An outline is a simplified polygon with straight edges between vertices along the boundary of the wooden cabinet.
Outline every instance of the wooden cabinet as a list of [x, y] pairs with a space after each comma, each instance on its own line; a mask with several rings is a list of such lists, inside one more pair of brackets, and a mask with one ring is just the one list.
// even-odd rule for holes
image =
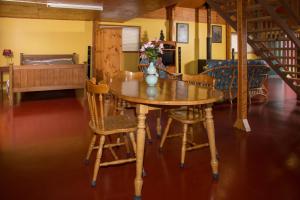
[[162, 61], [167, 68], [168, 71], [171, 72], [175, 73], [176, 71], [176, 42], [174, 41], [162, 41], [162, 42], [164, 46], [162, 58]]

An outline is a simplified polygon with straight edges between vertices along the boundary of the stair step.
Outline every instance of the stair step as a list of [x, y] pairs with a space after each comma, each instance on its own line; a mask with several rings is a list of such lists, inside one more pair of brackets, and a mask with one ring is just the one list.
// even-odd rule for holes
[[291, 67], [300, 68], [300, 65], [296, 64], [292, 65], [293, 64], [277, 64], [276, 67]]
[[279, 0], [266, 0], [266, 2], [270, 5], [271, 3], [272, 6], [276, 5], [277, 6], [279, 2], [277, 1]]
[[300, 82], [300, 78], [297, 78], [287, 77], [288, 80], [297, 81], [295, 82]]
[[290, 56], [273, 56], [274, 58], [281, 59], [293, 59], [296, 57]]
[[252, 11], [262, 9], [262, 6], [259, 4], [251, 4], [253, 5], [248, 5], [247, 7], [247, 11]]
[[300, 75], [300, 72], [296, 72], [286, 71], [281, 71], [282, 73], [287, 74], [293, 74]]
[[[248, 33], [252, 33], [263, 32], [272, 32], [279, 31], [283, 33], [284, 31], [279, 27], [275, 24], [272, 24], [276, 27], [271, 28], [261, 29], [257, 29], [251, 30], [253, 29], [248, 29]], [[296, 33], [300, 33], [300, 25], [298, 26], [291, 26], [290, 29], [294, 31]]]
[[271, 39], [266, 38], [264, 39], [253, 39], [254, 42], [269, 42], [284, 41], [290, 41], [290, 39], [289, 38], [285, 38]]
[[269, 47], [265, 48], [261, 48], [259, 51], [261, 52], [268, 51], [278, 51], [293, 50], [298, 50], [295, 48], [281, 47]]
[[280, 48], [267, 48], [271, 51], [275, 51], [282, 50], [280, 51], [289, 50], [297, 50], [297, 48], [293, 48], [284, 47]]
[[278, 28], [263, 29], [248, 30], [248, 33], [253, 33], [268, 32], [273, 32], [277, 31], [275, 32], [279, 31], [283, 33], [282, 29], [278, 27]]
[[[247, 6], [247, 10], [248, 12], [252, 12], [257, 10], [261, 10], [262, 8], [263, 7], [259, 4], [252, 4], [254, 5], [249, 5]], [[235, 14], [237, 13], [237, 9], [236, 9], [229, 8], [225, 10], [225, 12], [231, 15]]]
[[263, 16], [263, 17], [249, 18], [248, 17], [247, 22], [251, 22], [264, 21], [268, 21], [272, 20], [272, 17], [270, 16]]
[[269, 52], [273, 54], [277, 54], [276, 55], [279, 53], [284, 53], [284, 51], [293, 51], [296, 49], [275, 49], [271, 48], [269, 49], [259, 49], [258, 52], [264, 53], [265, 52]]

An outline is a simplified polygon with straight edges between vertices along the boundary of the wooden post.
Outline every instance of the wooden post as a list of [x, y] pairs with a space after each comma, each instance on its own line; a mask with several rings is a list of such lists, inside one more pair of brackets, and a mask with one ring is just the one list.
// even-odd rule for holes
[[181, 47], [178, 47], [178, 73], [181, 73]]
[[[300, 73], [300, 49], [298, 49], [296, 53], [297, 63], [297, 65], [296, 72]], [[298, 102], [300, 102], [300, 88], [298, 91], [297, 98]], [[300, 78], [300, 75], [299, 74], [295, 75], [298, 77], [296, 78]]]
[[166, 19], [168, 20], [167, 35], [166, 33], [167, 37], [168, 35], [167, 40], [172, 41], [174, 41], [175, 40], [174, 35], [175, 35], [174, 32], [175, 31], [174, 26], [175, 9], [175, 5], [171, 5], [171, 6], [166, 7]]
[[234, 127], [247, 132], [251, 131], [248, 121], [248, 110], [247, 106], [248, 96], [248, 78], [247, 55], [247, 16], [246, 18], [247, 13], [246, 10], [247, 0], [237, 0], [237, 21], [238, 43], [238, 83], [237, 106], [237, 119], [234, 125]]
[[[296, 72], [300, 73], [300, 48], [298, 48], [296, 54], [297, 61], [297, 65]], [[298, 74], [297, 73], [297, 78], [300, 78], [300, 75]]]
[[91, 58], [92, 62], [90, 66], [92, 69], [92, 77], [96, 77], [97, 74], [96, 69], [95, 63], [96, 61], [95, 50], [96, 52], [96, 38], [97, 30], [99, 25], [98, 21], [93, 21], [93, 28], [92, 43], [93, 41], [92, 46], [92, 53]]
[[9, 102], [10, 106], [13, 106], [14, 102], [14, 98], [13, 87], [13, 64], [9, 64], [9, 95], [8, 93], [9, 98]]
[[228, 24], [226, 24], [226, 59], [229, 60], [232, 58], [231, 51], [231, 26]]
[[207, 4], [206, 3], [207, 13], [207, 60], [210, 60], [211, 58], [211, 52], [212, 48], [211, 39], [211, 9], [209, 5]]
[[194, 60], [195, 60], [197, 64], [197, 68], [193, 69], [195, 70], [194, 73], [197, 74], [198, 72], [199, 65], [198, 67], [199, 53], [200, 48], [199, 45], [199, 8], [195, 8], [195, 32], [194, 49]]

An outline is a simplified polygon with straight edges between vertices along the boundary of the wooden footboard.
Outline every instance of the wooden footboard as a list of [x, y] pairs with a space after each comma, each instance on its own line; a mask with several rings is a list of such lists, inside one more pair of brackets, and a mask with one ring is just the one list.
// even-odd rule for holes
[[71, 89], [77, 89], [85, 87], [86, 72], [86, 68], [84, 64], [66, 64], [64, 65], [34, 65], [10, 66], [10, 78], [9, 82], [10, 86], [10, 100], [11, 106], [13, 103], [13, 93], [21, 92], [42, 91], [56, 90]]

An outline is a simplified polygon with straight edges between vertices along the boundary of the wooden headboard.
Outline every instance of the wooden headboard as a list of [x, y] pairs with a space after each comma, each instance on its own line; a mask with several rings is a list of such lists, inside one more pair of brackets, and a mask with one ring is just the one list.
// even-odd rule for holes
[[77, 55], [76, 53], [70, 54], [49, 55], [45, 55], [27, 54], [21, 53], [20, 56], [20, 65], [42, 65], [46, 64], [46, 65], [73, 64], [79, 63], [77, 61]]

